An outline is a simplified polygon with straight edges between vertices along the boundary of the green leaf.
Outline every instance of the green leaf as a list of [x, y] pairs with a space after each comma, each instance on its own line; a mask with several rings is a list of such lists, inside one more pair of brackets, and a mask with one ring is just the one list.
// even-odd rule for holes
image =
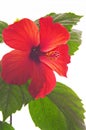
[[84, 122], [84, 115], [85, 109], [84, 111], [83, 105], [80, 98], [78, 97], [74, 91], [65, 85], [61, 83], [57, 83], [57, 85], [54, 91], [48, 96], [51, 101], [58, 107], [63, 114], [66, 120], [67, 126], [68, 127], [67, 130], [86, 130], [86, 128]]
[[77, 15], [73, 13], [69, 12], [70, 13], [63, 13], [59, 14], [53, 13], [48, 14], [47, 16], [52, 16], [54, 21], [54, 22], [58, 22], [62, 24], [64, 26], [70, 31], [72, 29], [73, 25], [76, 25], [80, 20], [80, 19], [82, 16]]
[[0, 130], [14, 130], [14, 128], [9, 124], [5, 122], [0, 122]]
[[35, 125], [41, 128], [41, 130], [67, 130], [67, 127], [65, 118], [61, 111], [50, 101], [48, 97], [46, 97], [46, 98], [33, 101], [32, 100], [29, 104], [29, 108], [30, 112], [32, 118], [35, 123]]
[[28, 104], [32, 99], [33, 101], [33, 99], [29, 92], [28, 91], [28, 87], [30, 83], [29, 81], [27, 84], [21, 86], [20, 89], [22, 96], [23, 103], [24, 105]]
[[29, 110], [32, 118], [35, 123], [35, 125], [41, 128], [41, 130], [86, 130], [84, 122], [84, 115], [85, 109], [84, 111], [83, 104], [81, 102], [80, 98], [77, 96], [75, 92], [65, 85], [61, 83], [57, 83], [57, 85], [53, 92], [50, 94], [45, 98], [36, 100], [29, 103]]
[[69, 53], [70, 55], [74, 55], [74, 54], [78, 49], [81, 43], [81, 31], [73, 29], [70, 33], [70, 40], [68, 41], [69, 49]]
[[3, 120], [4, 120], [11, 115], [11, 114], [16, 112], [16, 110], [20, 110], [21, 109], [23, 104], [26, 105], [31, 99], [31, 97], [28, 92], [26, 84], [25, 86], [19, 86], [21, 87], [14, 85], [9, 85], [5, 83], [4, 82], [1, 78], [0, 80], [0, 110], [2, 111], [3, 115]]
[[0, 21], [0, 43], [4, 42], [3, 41], [2, 34], [3, 29], [7, 27], [8, 25], [6, 22]]
[[13, 113], [17, 111], [15, 110], [20, 110], [22, 106], [22, 97], [19, 87], [14, 86], [12, 85], [13, 86], [9, 85], [3, 83], [5, 82], [2, 83], [1, 81], [0, 88], [0, 110], [2, 111], [3, 115], [3, 120], [4, 120], [8, 117]]

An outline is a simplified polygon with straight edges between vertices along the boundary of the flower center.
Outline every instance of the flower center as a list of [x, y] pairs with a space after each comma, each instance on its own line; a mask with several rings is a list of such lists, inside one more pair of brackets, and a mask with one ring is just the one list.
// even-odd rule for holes
[[38, 47], [32, 47], [30, 54], [30, 58], [36, 62], [40, 62], [39, 56], [43, 54], [42, 53], [40, 50], [40, 46], [36, 46]]

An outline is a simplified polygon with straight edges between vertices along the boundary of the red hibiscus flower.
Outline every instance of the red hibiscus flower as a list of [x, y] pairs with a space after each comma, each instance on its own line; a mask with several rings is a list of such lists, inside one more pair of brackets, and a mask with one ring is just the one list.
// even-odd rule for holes
[[3, 56], [2, 61], [2, 77], [7, 83], [20, 85], [26, 83], [30, 78], [31, 82], [28, 89], [31, 94], [34, 98], [41, 98], [50, 93], [54, 88], [56, 84], [56, 80], [53, 71], [56, 71], [59, 75], [66, 76], [67, 70], [67, 65], [70, 61], [70, 57], [68, 53], [68, 45], [66, 44], [69, 39], [69, 34], [65, 27], [58, 23], [53, 23], [53, 21], [52, 17], [48, 17], [44, 18], [40, 18], [39, 21], [39, 28], [34, 22], [30, 20], [25, 18], [13, 24], [8, 26], [3, 32], [3, 38], [5, 43], [12, 48], [16, 49], [12, 51]]

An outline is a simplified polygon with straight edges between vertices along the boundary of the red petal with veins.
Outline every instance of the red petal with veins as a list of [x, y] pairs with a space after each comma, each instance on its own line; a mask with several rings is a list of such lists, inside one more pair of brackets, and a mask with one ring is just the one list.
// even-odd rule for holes
[[42, 62], [49, 66], [52, 70], [57, 72], [59, 75], [66, 76], [67, 71], [68, 69], [67, 65], [70, 61], [70, 57], [68, 53], [68, 45], [64, 44], [66, 45], [60, 45], [55, 49], [47, 53], [46, 54], [45, 56], [41, 56], [40, 58], [41, 62]]
[[45, 17], [47, 18], [42, 18], [39, 20], [40, 26], [40, 46], [42, 51], [46, 52], [51, 50], [55, 48], [59, 45], [64, 44], [69, 40], [69, 33], [65, 27], [58, 23], [53, 23], [53, 21], [52, 17]]
[[24, 83], [27, 83], [25, 82], [29, 79], [30, 71], [29, 73], [29, 68], [30, 64], [29, 66], [28, 56], [27, 52], [20, 51], [14, 50], [15, 51], [10, 51], [12, 52], [8, 53], [5, 55], [4, 56], [2, 59], [2, 77], [7, 83], [11, 84], [15, 84], [20, 85]]
[[3, 34], [3, 38], [5, 43], [9, 46], [15, 49], [20, 50], [29, 50], [33, 47], [31, 46], [37, 46], [39, 43], [39, 33], [37, 25], [32, 21], [28, 19], [24, 18], [26, 19], [19, 20], [21, 21], [16, 22], [13, 24], [9, 26], [5, 29], [4, 28]]
[[37, 99], [38, 98], [42, 98], [46, 96], [48, 94], [55, 88], [56, 82], [55, 76], [53, 72], [49, 67], [44, 64], [40, 63], [41, 64], [36, 64], [33, 62], [32, 68], [33, 66], [32, 70], [33, 70], [31, 74], [33, 75], [31, 77], [32, 81], [29, 87], [29, 91], [33, 97]]

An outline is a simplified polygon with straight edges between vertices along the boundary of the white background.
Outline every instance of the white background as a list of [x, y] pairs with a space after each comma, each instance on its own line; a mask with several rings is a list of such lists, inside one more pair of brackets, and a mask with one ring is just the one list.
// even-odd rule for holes
[[[85, 108], [86, 108], [86, 9], [85, 11], [86, 7], [85, 0], [30, 0], [0, 0], [0, 20], [4, 21], [10, 24], [14, 22], [16, 18], [25, 18], [25, 17], [30, 19], [35, 20], [49, 13], [54, 12], [58, 13], [73, 12], [79, 15], [83, 15], [84, 16], [75, 28], [82, 30], [83, 33], [82, 38], [82, 44], [79, 49], [73, 57], [72, 55], [71, 64], [69, 64], [68, 78], [65, 78], [57, 76], [57, 81], [60, 81], [71, 87], [79, 96], [82, 100]], [[36, 127], [31, 119], [30, 114], [29, 116], [28, 108], [26, 107], [19, 112], [15, 112], [17, 113], [13, 115], [13, 125], [15, 129], [16, 130], [38, 130], [40, 129]], [[0, 57], [1, 59], [2, 55], [10, 50], [8, 47], [3, 44], [1, 44], [0, 47]], [[2, 120], [2, 118], [0, 115], [0, 120]], [[9, 118], [8, 121], [9, 123]]]

